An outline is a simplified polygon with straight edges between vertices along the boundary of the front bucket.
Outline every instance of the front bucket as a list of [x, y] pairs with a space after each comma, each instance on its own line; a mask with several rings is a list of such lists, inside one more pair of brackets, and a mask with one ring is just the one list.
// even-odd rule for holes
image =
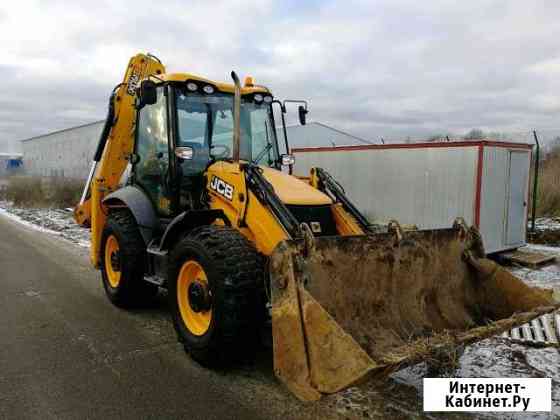
[[478, 231], [458, 226], [452, 229], [401, 232], [349, 237], [321, 237], [307, 243], [298, 240], [281, 242], [271, 257], [271, 286], [275, 373], [301, 400], [316, 400], [324, 393], [336, 392], [352, 384], [369, 374], [386, 375], [400, 368], [429, 358], [458, 346], [474, 342], [510, 329], [558, 307], [549, 291], [530, 287], [493, 262], [484, 258]]

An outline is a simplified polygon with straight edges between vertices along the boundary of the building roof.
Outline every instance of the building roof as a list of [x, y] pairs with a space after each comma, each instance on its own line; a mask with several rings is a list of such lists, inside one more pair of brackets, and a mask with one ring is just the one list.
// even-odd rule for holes
[[[288, 140], [291, 148], [320, 147], [347, 146], [362, 145], [370, 145], [374, 144], [373, 142], [320, 122], [310, 122], [305, 125], [291, 125], [287, 127], [288, 136]], [[280, 133], [280, 142], [283, 139]], [[277, 130], [281, 133], [281, 128]]]
[[104, 123], [104, 120], [99, 120], [101, 121], [97, 121], [80, 125], [66, 128], [64, 129], [54, 131], [40, 135], [20, 140], [18, 141], [22, 142], [26, 142], [42, 138], [51, 136], [52, 135], [85, 127]]
[[[304, 126], [298, 124], [287, 126], [288, 138], [291, 147], [297, 148], [304, 147], [325, 147], [340, 146], [363, 145], [369, 145], [374, 144], [373, 142], [328, 125], [320, 122], [310, 122]], [[103, 120], [67, 128], [20, 140], [22, 142], [27, 142], [43, 138], [84, 127], [103, 124]], [[279, 134], [279, 141], [282, 142], [281, 127], [277, 127]]]
[[7, 159], [19, 159], [23, 157], [23, 155], [22, 153], [10, 152], [0, 152], [0, 158]]
[[478, 140], [464, 141], [437, 142], [400, 143], [380, 144], [358, 145], [334, 146], [292, 147], [291, 152], [321, 152], [344, 151], [376, 150], [391, 149], [418, 149], [441, 148], [472, 147], [487, 146], [520, 149], [532, 149], [533, 145], [524, 143], [484, 140]]

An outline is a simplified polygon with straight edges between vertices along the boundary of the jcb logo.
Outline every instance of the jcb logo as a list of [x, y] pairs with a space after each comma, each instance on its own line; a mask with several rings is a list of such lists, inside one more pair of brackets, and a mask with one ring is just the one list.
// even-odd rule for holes
[[127, 92], [130, 95], [135, 95], [136, 89], [138, 87], [140, 79], [139, 75], [135, 72], [133, 72], [130, 77], [128, 81]]
[[233, 198], [233, 193], [234, 189], [233, 186], [227, 183], [221, 179], [216, 176], [213, 176], [210, 184], [210, 188], [227, 199], [231, 201]]

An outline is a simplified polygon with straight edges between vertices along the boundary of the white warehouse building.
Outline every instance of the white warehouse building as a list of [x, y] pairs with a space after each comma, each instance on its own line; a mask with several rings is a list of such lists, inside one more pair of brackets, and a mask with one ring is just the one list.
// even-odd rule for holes
[[27, 139], [21, 141], [23, 154], [23, 164], [26, 174], [34, 176], [51, 177], [61, 177], [81, 179], [87, 178], [88, 172], [99, 137], [104, 123], [100, 121], [54, 132]]
[[[531, 157], [531, 146], [527, 144], [481, 141], [374, 145], [370, 142], [319, 122], [311, 122], [304, 126], [296, 125], [287, 127], [289, 145], [296, 158], [295, 174], [306, 176], [312, 166], [322, 167], [331, 173], [345, 188], [349, 196], [370, 219], [383, 223], [394, 218], [401, 222], [428, 229], [450, 227], [455, 217], [463, 217], [468, 223], [479, 227], [484, 237], [487, 251], [491, 253], [516, 248], [525, 244], [529, 173]], [[29, 175], [86, 179], [104, 122], [100, 121], [27, 139], [22, 141], [24, 171]], [[281, 127], [277, 130], [281, 152], [284, 148], [283, 133]]]
[[[51, 177], [62, 177], [80, 179], [86, 179], [100, 135], [105, 121], [95, 122], [26, 139], [21, 141], [23, 153], [23, 165], [27, 174], [32, 176]], [[371, 142], [319, 122], [311, 122], [304, 126], [296, 125], [286, 127], [290, 148], [301, 147], [332, 146], [332, 145], [341, 146], [371, 144]], [[282, 129], [278, 127], [277, 131], [281, 149], [283, 150], [284, 139]]]

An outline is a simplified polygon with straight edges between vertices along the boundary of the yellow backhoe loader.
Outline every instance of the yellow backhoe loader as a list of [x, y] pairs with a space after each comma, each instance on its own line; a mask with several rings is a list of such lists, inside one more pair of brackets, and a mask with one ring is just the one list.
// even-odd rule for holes
[[[157, 57], [140, 53], [130, 60], [123, 82], [116, 87], [110, 98], [108, 114], [82, 198], [75, 210], [76, 222], [91, 229], [91, 263], [101, 271], [103, 286], [111, 303], [126, 308], [146, 302], [161, 287], [168, 289], [169, 305], [178, 338], [193, 358], [208, 366], [228, 363], [255, 350], [258, 333], [268, 325], [272, 332], [275, 375], [301, 400], [317, 400], [322, 394], [336, 392], [370, 375], [385, 375], [399, 368], [501, 332], [559, 307], [549, 291], [527, 286], [486, 257], [479, 234], [459, 219], [450, 229], [405, 231], [394, 221], [383, 232], [377, 232], [344, 194], [344, 190], [324, 169], [314, 168], [306, 179], [293, 176], [284, 119], [287, 104], [274, 98], [270, 91], [247, 77], [243, 86], [232, 71], [233, 84], [220, 83], [187, 73], [167, 73]], [[274, 110], [280, 110], [285, 144], [278, 140]], [[307, 104], [299, 106], [300, 123], [305, 123]], [[131, 169], [124, 186], [120, 181], [128, 165]]]

